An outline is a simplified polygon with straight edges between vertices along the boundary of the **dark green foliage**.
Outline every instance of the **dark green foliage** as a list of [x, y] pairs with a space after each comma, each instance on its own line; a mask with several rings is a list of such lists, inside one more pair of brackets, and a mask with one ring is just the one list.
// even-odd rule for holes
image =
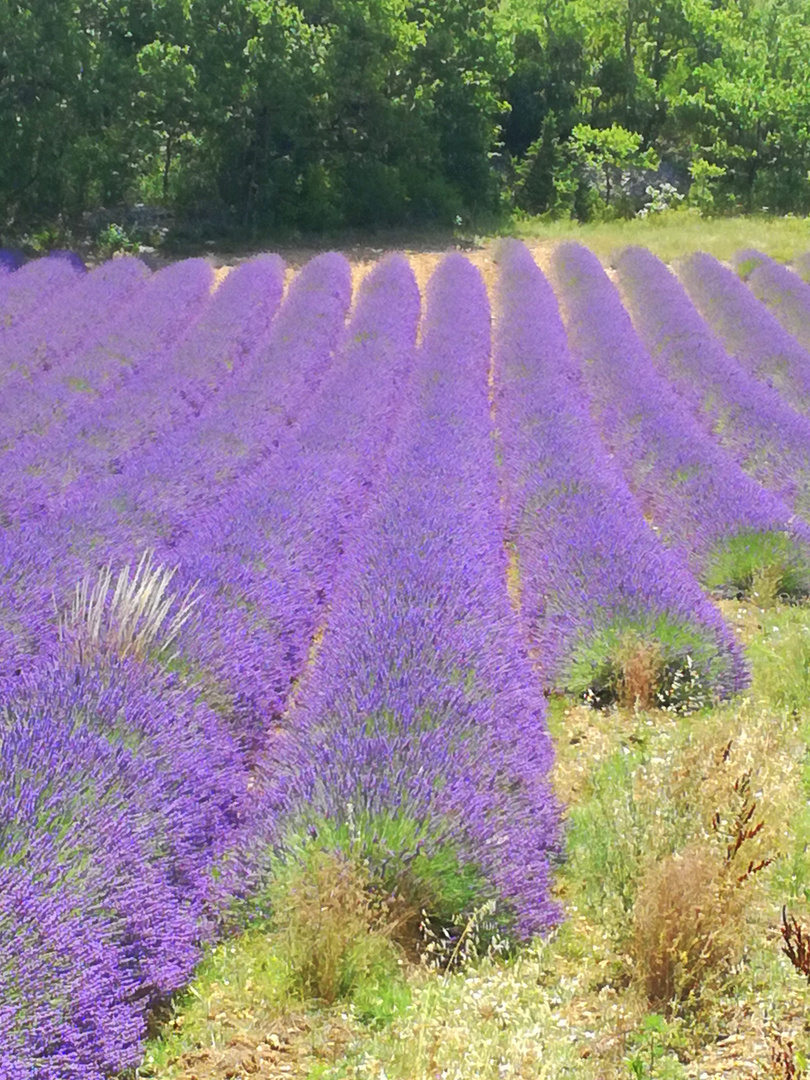
[[[249, 234], [278, 230], [325, 231], [485, 218], [510, 203], [528, 212], [579, 216], [633, 214], [644, 204], [650, 171], [642, 162], [662, 160], [660, 180], [677, 185], [703, 213], [735, 208], [803, 212], [810, 210], [810, 85], [804, 76], [810, 56], [810, 9], [804, 0], [771, 0], [741, 5], [734, 0], [684, 6], [679, 0], [548, 0], [438, 0], [133, 0], [127, 5], [88, 0], [66, 5], [46, 0], [8, 0], [0, 6], [0, 228], [11, 239], [61, 233], [88, 212], [106, 206], [116, 223], [121, 206], [141, 201], [168, 207], [189, 236], [220, 231]], [[623, 132], [638, 141], [637, 162], [597, 164], [583, 160], [582, 130]]]

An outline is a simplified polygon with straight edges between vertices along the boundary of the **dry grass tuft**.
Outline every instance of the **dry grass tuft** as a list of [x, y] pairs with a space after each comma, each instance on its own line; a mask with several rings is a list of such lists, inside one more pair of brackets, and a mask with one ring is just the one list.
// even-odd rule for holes
[[[112, 568], [108, 566], [102, 569], [94, 584], [89, 577], [77, 583], [70, 608], [58, 618], [60, 639], [79, 654], [112, 652], [122, 658], [131, 657], [143, 660], [153, 651], [165, 652], [191, 617], [198, 599], [194, 594], [196, 583], [181, 602], [167, 589], [176, 571], [152, 563], [152, 552], [145, 551], [132, 575], [130, 565], [120, 571], [110, 600], [113, 583]], [[171, 617], [170, 612], [175, 604], [179, 605]]]
[[360, 868], [339, 853], [313, 849], [304, 862], [287, 869], [273, 883], [269, 897], [273, 910], [273, 920], [277, 928], [275, 939], [279, 952], [287, 966], [291, 990], [305, 998], [316, 998], [328, 1004], [351, 997], [354, 989], [377, 974], [388, 974], [397, 967], [398, 951], [393, 939], [397, 926], [388, 905], [377, 898]]
[[672, 1012], [683, 1006], [697, 1003], [702, 993], [729, 969], [741, 950], [742, 937], [740, 924], [744, 914], [743, 893], [732, 887], [712, 851], [697, 843], [682, 853], [668, 856], [648, 872], [640, 889], [634, 912], [635, 932], [632, 946], [636, 976], [653, 1006]]
[[631, 708], [652, 709], [656, 704], [656, 691], [660, 682], [663, 663], [660, 647], [654, 643], [644, 643], [633, 641], [623, 648], [618, 658], [620, 670], [617, 699], [620, 706]]
[[[640, 887], [634, 910], [633, 954], [636, 976], [652, 1005], [673, 1012], [697, 1008], [707, 990], [717, 990], [743, 952], [746, 941], [750, 891], [746, 888], [774, 859], [762, 853], [762, 837], [766, 821], [757, 815], [757, 804], [751, 789], [751, 771], [747, 770], [735, 778], [725, 812], [715, 811], [711, 821], [711, 839], [697, 839], [681, 853], [670, 855], [647, 871]], [[727, 764], [733, 747], [730, 741], [720, 752], [720, 763]]]

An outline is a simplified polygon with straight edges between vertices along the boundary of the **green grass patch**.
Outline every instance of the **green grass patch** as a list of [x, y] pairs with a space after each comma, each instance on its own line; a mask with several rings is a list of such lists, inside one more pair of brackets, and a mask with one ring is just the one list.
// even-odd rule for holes
[[626, 706], [658, 707], [680, 712], [702, 708], [712, 700], [712, 684], [719, 674], [722, 663], [707, 634], [702, 634], [692, 626], [664, 614], [653, 617], [641, 615], [613, 619], [609, 625], [598, 627], [574, 646], [570, 663], [563, 673], [562, 682], [569, 692], [595, 705], [603, 707], [618, 702]]
[[810, 571], [806, 554], [795, 541], [784, 533], [747, 530], [730, 537], [717, 546], [707, 560], [702, 582], [709, 588], [724, 595], [750, 596], [760, 607], [772, 606], [778, 599], [803, 597], [810, 591]]
[[[253, 902], [259, 912], [272, 911], [274, 882], [308, 865], [318, 852], [341, 857], [362, 868], [370, 889], [381, 896], [395, 898], [399, 919], [407, 923], [406, 934], [413, 934], [416, 924], [425, 920], [436, 929], [449, 929], [463, 923], [491, 892], [479, 868], [461, 859], [453, 843], [438, 841], [431, 833], [431, 821], [417, 822], [405, 813], [373, 814], [357, 811], [347, 803], [345, 820], [328, 819], [315, 814], [299, 819], [268, 857], [261, 874], [268, 885], [259, 891]], [[499, 929], [507, 929], [502, 920]]]
[[697, 251], [703, 251], [727, 261], [740, 249], [755, 248], [780, 261], [790, 262], [810, 249], [810, 219], [798, 217], [777, 217], [758, 214], [707, 218], [688, 208], [639, 218], [583, 224], [569, 220], [549, 221], [542, 218], [515, 218], [503, 232], [529, 241], [553, 243], [575, 241], [587, 246], [603, 259], [608, 259], [613, 252], [628, 245], [641, 245], [668, 263]]

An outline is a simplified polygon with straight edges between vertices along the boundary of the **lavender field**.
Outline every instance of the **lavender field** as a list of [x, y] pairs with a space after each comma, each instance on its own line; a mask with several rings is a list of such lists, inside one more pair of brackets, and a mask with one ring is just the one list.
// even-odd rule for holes
[[548, 714], [556, 701], [677, 718], [742, 700], [751, 680], [749, 656], [722, 613], [728, 600], [798, 606], [810, 593], [810, 284], [760, 252], [741, 251], [733, 269], [702, 253], [670, 268], [643, 248], [624, 248], [608, 272], [585, 246], [560, 244], [541, 268], [522, 242], [499, 245], [489, 275], [457, 251], [444, 256], [422, 288], [404, 255], [387, 254], [357, 283], [343, 254], [318, 254], [293, 274], [276, 254], [255, 257], [216, 277], [206, 260], [188, 259], [154, 272], [130, 255], [91, 268], [63, 253], [25, 263], [0, 251], [0, 1079], [101, 1080], [142, 1063], [149, 1022], [192, 977], [205, 949], [240, 926], [277, 873], [317, 848], [355, 860], [381, 893], [419, 911], [453, 949], [472, 913], [486, 909], [485, 938], [519, 950], [567, 919], [553, 879], [566, 856], [567, 793], [551, 780], [555, 754]]

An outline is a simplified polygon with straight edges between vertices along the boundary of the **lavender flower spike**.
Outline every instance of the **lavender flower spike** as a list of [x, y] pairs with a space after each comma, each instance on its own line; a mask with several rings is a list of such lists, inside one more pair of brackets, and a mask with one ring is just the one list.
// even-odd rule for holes
[[747, 680], [742, 655], [725, 624], [676, 553], [666, 548], [643, 516], [615, 461], [607, 454], [590, 413], [582, 374], [570, 351], [553, 292], [524, 244], [509, 240], [500, 246], [494, 339], [495, 413], [502, 456], [509, 545], [512, 549], [522, 618], [546, 685], [578, 693], [599, 704], [640, 691], [626, 680], [623, 668], [643, 653], [656, 669], [650, 703], [686, 709], [738, 690]]
[[645, 514], [660, 529], [664, 540], [678, 548], [705, 585], [730, 594], [767, 587], [770, 592], [805, 593], [810, 589], [810, 532], [777, 496], [759, 486], [706, 434], [670, 384], [658, 374], [614, 288], [595, 255], [577, 244], [564, 244], [556, 250], [553, 262], [556, 282], [563, 300], [570, 340], [583, 368], [597, 425], [609, 451], [615, 454]]

